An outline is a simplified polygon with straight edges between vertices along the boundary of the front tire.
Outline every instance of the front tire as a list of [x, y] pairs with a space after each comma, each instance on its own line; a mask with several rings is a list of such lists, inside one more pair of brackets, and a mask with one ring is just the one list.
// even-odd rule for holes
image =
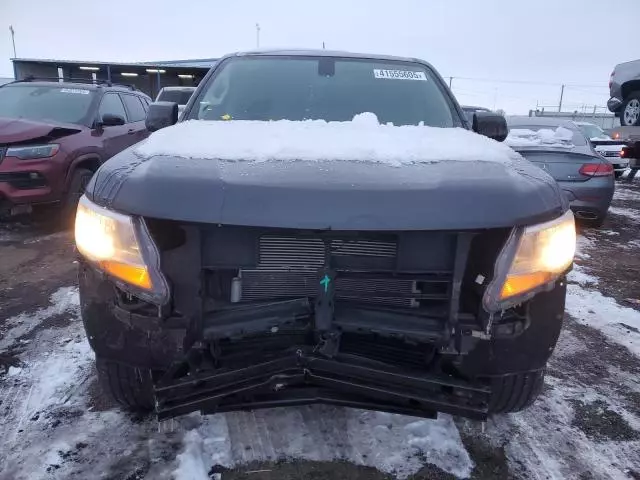
[[489, 413], [493, 414], [502, 413], [516, 412], [524, 409], [531, 405], [539, 395], [542, 390], [544, 382], [544, 370], [539, 370], [522, 373], [512, 374], [491, 378], [491, 396], [489, 404]]
[[92, 177], [94, 172], [87, 169], [79, 168], [74, 171], [65, 197], [62, 203], [62, 209], [61, 214], [63, 219], [70, 221], [74, 219], [78, 203], [80, 198], [84, 193], [86, 187]]
[[620, 110], [620, 122], [622, 126], [636, 126], [640, 125], [640, 91], [635, 91], [628, 95], [628, 96], [623, 103]]
[[150, 412], [153, 408], [153, 391], [150, 371], [145, 369], [139, 369], [100, 358], [96, 358], [96, 365], [100, 383], [104, 392], [109, 393], [118, 404], [128, 410], [140, 412]]

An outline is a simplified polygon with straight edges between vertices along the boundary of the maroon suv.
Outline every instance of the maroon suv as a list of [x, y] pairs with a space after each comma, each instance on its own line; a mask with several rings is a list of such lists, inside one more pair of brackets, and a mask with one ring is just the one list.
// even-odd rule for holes
[[107, 84], [87, 84], [72, 82], [27, 81], [10, 82], [0, 88], [0, 217], [31, 210], [32, 205], [59, 203], [63, 210], [73, 210], [88, 181], [100, 165], [115, 154], [147, 137], [145, 119], [150, 97], [130, 87]]

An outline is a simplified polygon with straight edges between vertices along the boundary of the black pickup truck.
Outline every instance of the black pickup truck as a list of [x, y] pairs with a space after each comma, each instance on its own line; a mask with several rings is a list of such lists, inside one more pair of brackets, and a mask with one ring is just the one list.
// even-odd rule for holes
[[555, 180], [501, 143], [508, 131], [503, 116], [478, 111], [469, 122], [439, 74], [422, 60], [324, 51], [248, 52], [226, 56], [205, 76], [178, 123], [177, 104], [163, 102], [151, 104], [146, 125], [154, 133], [145, 141], [117, 155], [99, 169], [88, 186], [77, 211], [76, 225], [82, 317], [104, 387], [125, 407], [154, 410], [160, 420], [198, 410], [207, 413], [320, 402], [429, 417], [444, 412], [478, 419], [527, 407], [541, 391], [546, 364], [561, 330], [566, 289], [565, 274], [571, 268], [575, 246], [574, 219]]

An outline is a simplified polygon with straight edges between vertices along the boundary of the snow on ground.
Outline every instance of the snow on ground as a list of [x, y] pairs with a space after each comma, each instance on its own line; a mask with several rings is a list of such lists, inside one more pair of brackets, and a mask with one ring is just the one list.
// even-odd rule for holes
[[467, 477], [474, 466], [462, 443], [458, 430], [450, 416], [442, 415], [436, 420], [426, 420], [399, 415], [318, 405], [312, 406], [261, 410], [203, 417], [201, 425], [186, 435], [182, 452], [178, 457], [176, 480], [206, 480], [211, 465], [219, 464], [224, 466], [241, 465], [255, 461], [285, 459], [324, 460], [340, 459], [359, 465], [372, 466], [382, 471], [395, 474], [399, 478], [405, 478], [421, 468], [425, 460], [459, 477]]
[[621, 414], [624, 419], [632, 421], [632, 427], [640, 432], [640, 421], [636, 412], [632, 413], [621, 407], [621, 399], [609, 393], [599, 393], [593, 388], [568, 379], [560, 379], [547, 375], [545, 383], [549, 386], [533, 406], [521, 413], [494, 417], [489, 420], [486, 435], [488, 441], [496, 445], [503, 445], [513, 472], [519, 472], [522, 478], [536, 480], [580, 478], [607, 479], [628, 479], [627, 470], [631, 467], [638, 468], [638, 458], [637, 453], [640, 449], [640, 441], [627, 442], [590, 438], [582, 428], [576, 413], [577, 408], [594, 406]]
[[[10, 337], [14, 340], [48, 318], [66, 312], [73, 320], [64, 327], [36, 332], [29, 352], [20, 357], [21, 364], [0, 377], [0, 388], [3, 422], [7, 427], [0, 436], [0, 480], [67, 478], [71, 475], [91, 475], [95, 471], [105, 472], [123, 455], [136, 461], [136, 445], [143, 437], [156, 446], [143, 454], [152, 457], [154, 465], [153, 478], [171, 478], [188, 480], [207, 479], [211, 465], [235, 466], [261, 460], [298, 459], [331, 461], [337, 459], [374, 467], [402, 478], [418, 471], [426, 461], [460, 477], [468, 477], [474, 465], [462, 442], [452, 417], [444, 414], [434, 421], [399, 415], [320, 405], [230, 413], [210, 416], [191, 415], [172, 423], [187, 434], [172, 449], [180, 452], [175, 461], [161, 460], [169, 442], [164, 432], [156, 432], [152, 418], [138, 425], [117, 410], [98, 412], [88, 410], [88, 385], [94, 377], [93, 355], [84, 336], [79, 316], [77, 290], [65, 286], [51, 296], [52, 305], [31, 314], [24, 313], [12, 319]], [[68, 461], [80, 455], [83, 448], [92, 448], [92, 458], [79, 464]]]
[[640, 222], [640, 216], [638, 211], [630, 208], [618, 207], [611, 206], [608, 211], [613, 214], [623, 216], [634, 222]]
[[583, 234], [577, 236], [576, 253], [576, 258], [587, 259], [591, 256], [586, 252], [595, 246], [595, 240], [592, 238]]
[[461, 128], [438, 128], [422, 126], [396, 126], [379, 124], [376, 116], [371, 113], [364, 113], [355, 117], [352, 122], [326, 122], [322, 120], [294, 121], [283, 120], [270, 122], [252, 121], [186, 121], [155, 132], [135, 149], [137, 154], [144, 156], [167, 155], [190, 158], [215, 159], [233, 161], [313, 161], [336, 160], [383, 163], [395, 166], [414, 163], [433, 163], [452, 160], [509, 163], [521, 157], [505, 145]]
[[617, 182], [614, 196], [614, 200], [627, 201], [636, 201], [640, 200], [640, 192], [636, 190], [627, 187]]
[[[42, 323], [45, 319], [68, 312], [77, 308], [79, 304], [78, 292], [76, 287], [63, 287], [51, 295], [50, 301], [51, 305], [32, 313], [24, 313], [8, 319], [0, 326], [0, 351], [5, 349], [13, 343], [15, 339], [27, 333]], [[3, 310], [0, 305], [0, 312]]]
[[598, 284], [599, 280], [598, 278], [586, 272], [584, 267], [576, 264], [568, 275], [568, 279], [569, 283], [576, 283], [583, 286], [587, 284], [596, 285]]
[[640, 358], [640, 312], [634, 309], [621, 306], [611, 297], [606, 297], [598, 291], [585, 289], [578, 285], [569, 284], [567, 290], [566, 311], [581, 323], [599, 330], [616, 343], [623, 345]]

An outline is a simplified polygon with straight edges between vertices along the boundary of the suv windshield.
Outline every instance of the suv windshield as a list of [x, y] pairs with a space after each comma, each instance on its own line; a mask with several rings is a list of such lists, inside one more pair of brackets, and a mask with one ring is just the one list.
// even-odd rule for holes
[[169, 90], [163, 89], [159, 94], [156, 101], [163, 101], [174, 102], [180, 105], [186, 105], [194, 90]]
[[595, 125], [578, 125], [580, 129], [586, 137], [590, 139], [593, 138], [610, 138], [602, 129]]
[[417, 125], [423, 123], [430, 126], [443, 127], [459, 126], [461, 122], [433, 73], [421, 64], [402, 62], [350, 59], [322, 58], [256, 57], [228, 59], [200, 93], [199, 101], [190, 112], [189, 118], [209, 120], [291, 120], [322, 119], [328, 121], [351, 121], [356, 114], [367, 112], [375, 113], [381, 123], [391, 122], [395, 125]]
[[24, 118], [32, 120], [50, 120], [63, 123], [83, 124], [94, 97], [93, 91], [79, 86], [66, 86], [15, 84], [0, 88], [0, 117], [19, 118]]

